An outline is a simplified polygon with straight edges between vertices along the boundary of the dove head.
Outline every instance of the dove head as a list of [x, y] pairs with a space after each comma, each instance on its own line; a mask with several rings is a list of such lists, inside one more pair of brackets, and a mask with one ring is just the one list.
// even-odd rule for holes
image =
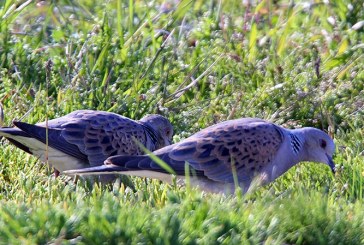
[[170, 123], [168, 119], [160, 115], [155, 114], [151, 114], [143, 117], [140, 121], [147, 124], [147, 125], [153, 129], [156, 134], [158, 142], [157, 143], [159, 148], [170, 145], [172, 143], [173, 131], [173, 127], [171, 123]]
[[335, 149], [335, 145], [333, 141], [328, 134], [318, 129], [314, 128], [307, 127], [307, 128], [298, 129], [297, 131], [299, 131], [304, 140], [304, 147], [305, 155], [303, 161], [309, 161], [318, 162], [326, 164], [330, 167], [333, 173], [335, 173], [335, 165], [332, 159]]

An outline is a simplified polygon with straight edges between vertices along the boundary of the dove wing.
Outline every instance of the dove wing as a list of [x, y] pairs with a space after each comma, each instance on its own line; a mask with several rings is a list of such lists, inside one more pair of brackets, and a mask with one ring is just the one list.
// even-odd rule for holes
[[106, 117], [102, 116], [93, 116], [92, 119], [83, 119], [81, 123], [76, 122], [64, 124], [63, 127], [62, 135], [69, 143], [77, 145], [81, 152], [87, 155], [91, 166], [96, 166], [102, 164], [107, 157], [114, 155], [139, 155], [144, 153], [139, 147], [135, 140], [144, 145], [146, 145], [148, 134], [144, 129], [144, 126], [130, 119], [110, 114]]
[[250, 180], [260, 171], [273, 161], [283, 141], [283, 136], [280, 128], [273, 124], [260, 120], [251, 120], [237, 119], [218, 124], [205, 129], [176, 145], [169, 153], [169, 158], [175, 161], [186, 161], [196, 170], [203, 171], [205, 176], [210, 179], [217, 181], [233, 183], [233, 171], [236, 171], [239, 182], [240, 181]]

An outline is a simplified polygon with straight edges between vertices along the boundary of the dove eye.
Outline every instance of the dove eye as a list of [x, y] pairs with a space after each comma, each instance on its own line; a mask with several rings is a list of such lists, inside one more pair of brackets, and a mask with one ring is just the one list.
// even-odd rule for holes
[[322, 148], [326, 148], [327, 144], [327, 142], [325, 140], [321, 139], [320, 142], [320, 147]]

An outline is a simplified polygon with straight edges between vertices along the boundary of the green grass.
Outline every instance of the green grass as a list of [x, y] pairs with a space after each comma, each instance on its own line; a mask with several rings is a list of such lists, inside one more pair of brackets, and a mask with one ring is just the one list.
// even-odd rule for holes
[[[160, 113], [168, 117], [175, 126], [175, 143], [199, 130], [222, 120], [250, 116], [264, 118], [288, 127], [311, 126], [327, 130], [334, 136], [338, 148], [334, 159], [340, 171], [333, 177], [328, 167], [313, 163], [301, 163], [273, 183], [244, 196], [224, 197], [164, 184], [158, 181], [133, 178], [137, 192], [118, 184], [92, 188], [80, 182], [75, 185], [66, 175], [54, 180], [50, 170], [34, 158], [8, 144], [6, 140], [1, 140], [0, 159], [0, 244], [76, 244], [128, 243], [160, 244], [364, 244], [364, 69], [364, 27], [356, 28], [364, 15], [362, 3], [348, 0], [312, 3], [284, 1], [264, 1], [248, 6], [239, 1], [167, 1], [100, 1], [45, 1], [41, 3], [6, 0], [0, 2], [0, 98], [5, 116], [4, 125], [10, 125], [14, 118], [33, 123], [63, 115], [77, 109], [94, 109], [110, 111], [137, 119], [148, 113]], [[53, 65], [46, 70], [46, 61], [51, 61]]]

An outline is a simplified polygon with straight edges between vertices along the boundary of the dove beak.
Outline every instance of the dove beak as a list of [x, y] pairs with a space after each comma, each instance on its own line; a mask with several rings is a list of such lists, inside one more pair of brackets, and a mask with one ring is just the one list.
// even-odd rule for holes
[[331, 169], [332, 173], [335, 174], [336, 170], [335, 163], [333, 162], [332, 157], [326, 154], [326, 155], [328, 159], [328, 164]]

